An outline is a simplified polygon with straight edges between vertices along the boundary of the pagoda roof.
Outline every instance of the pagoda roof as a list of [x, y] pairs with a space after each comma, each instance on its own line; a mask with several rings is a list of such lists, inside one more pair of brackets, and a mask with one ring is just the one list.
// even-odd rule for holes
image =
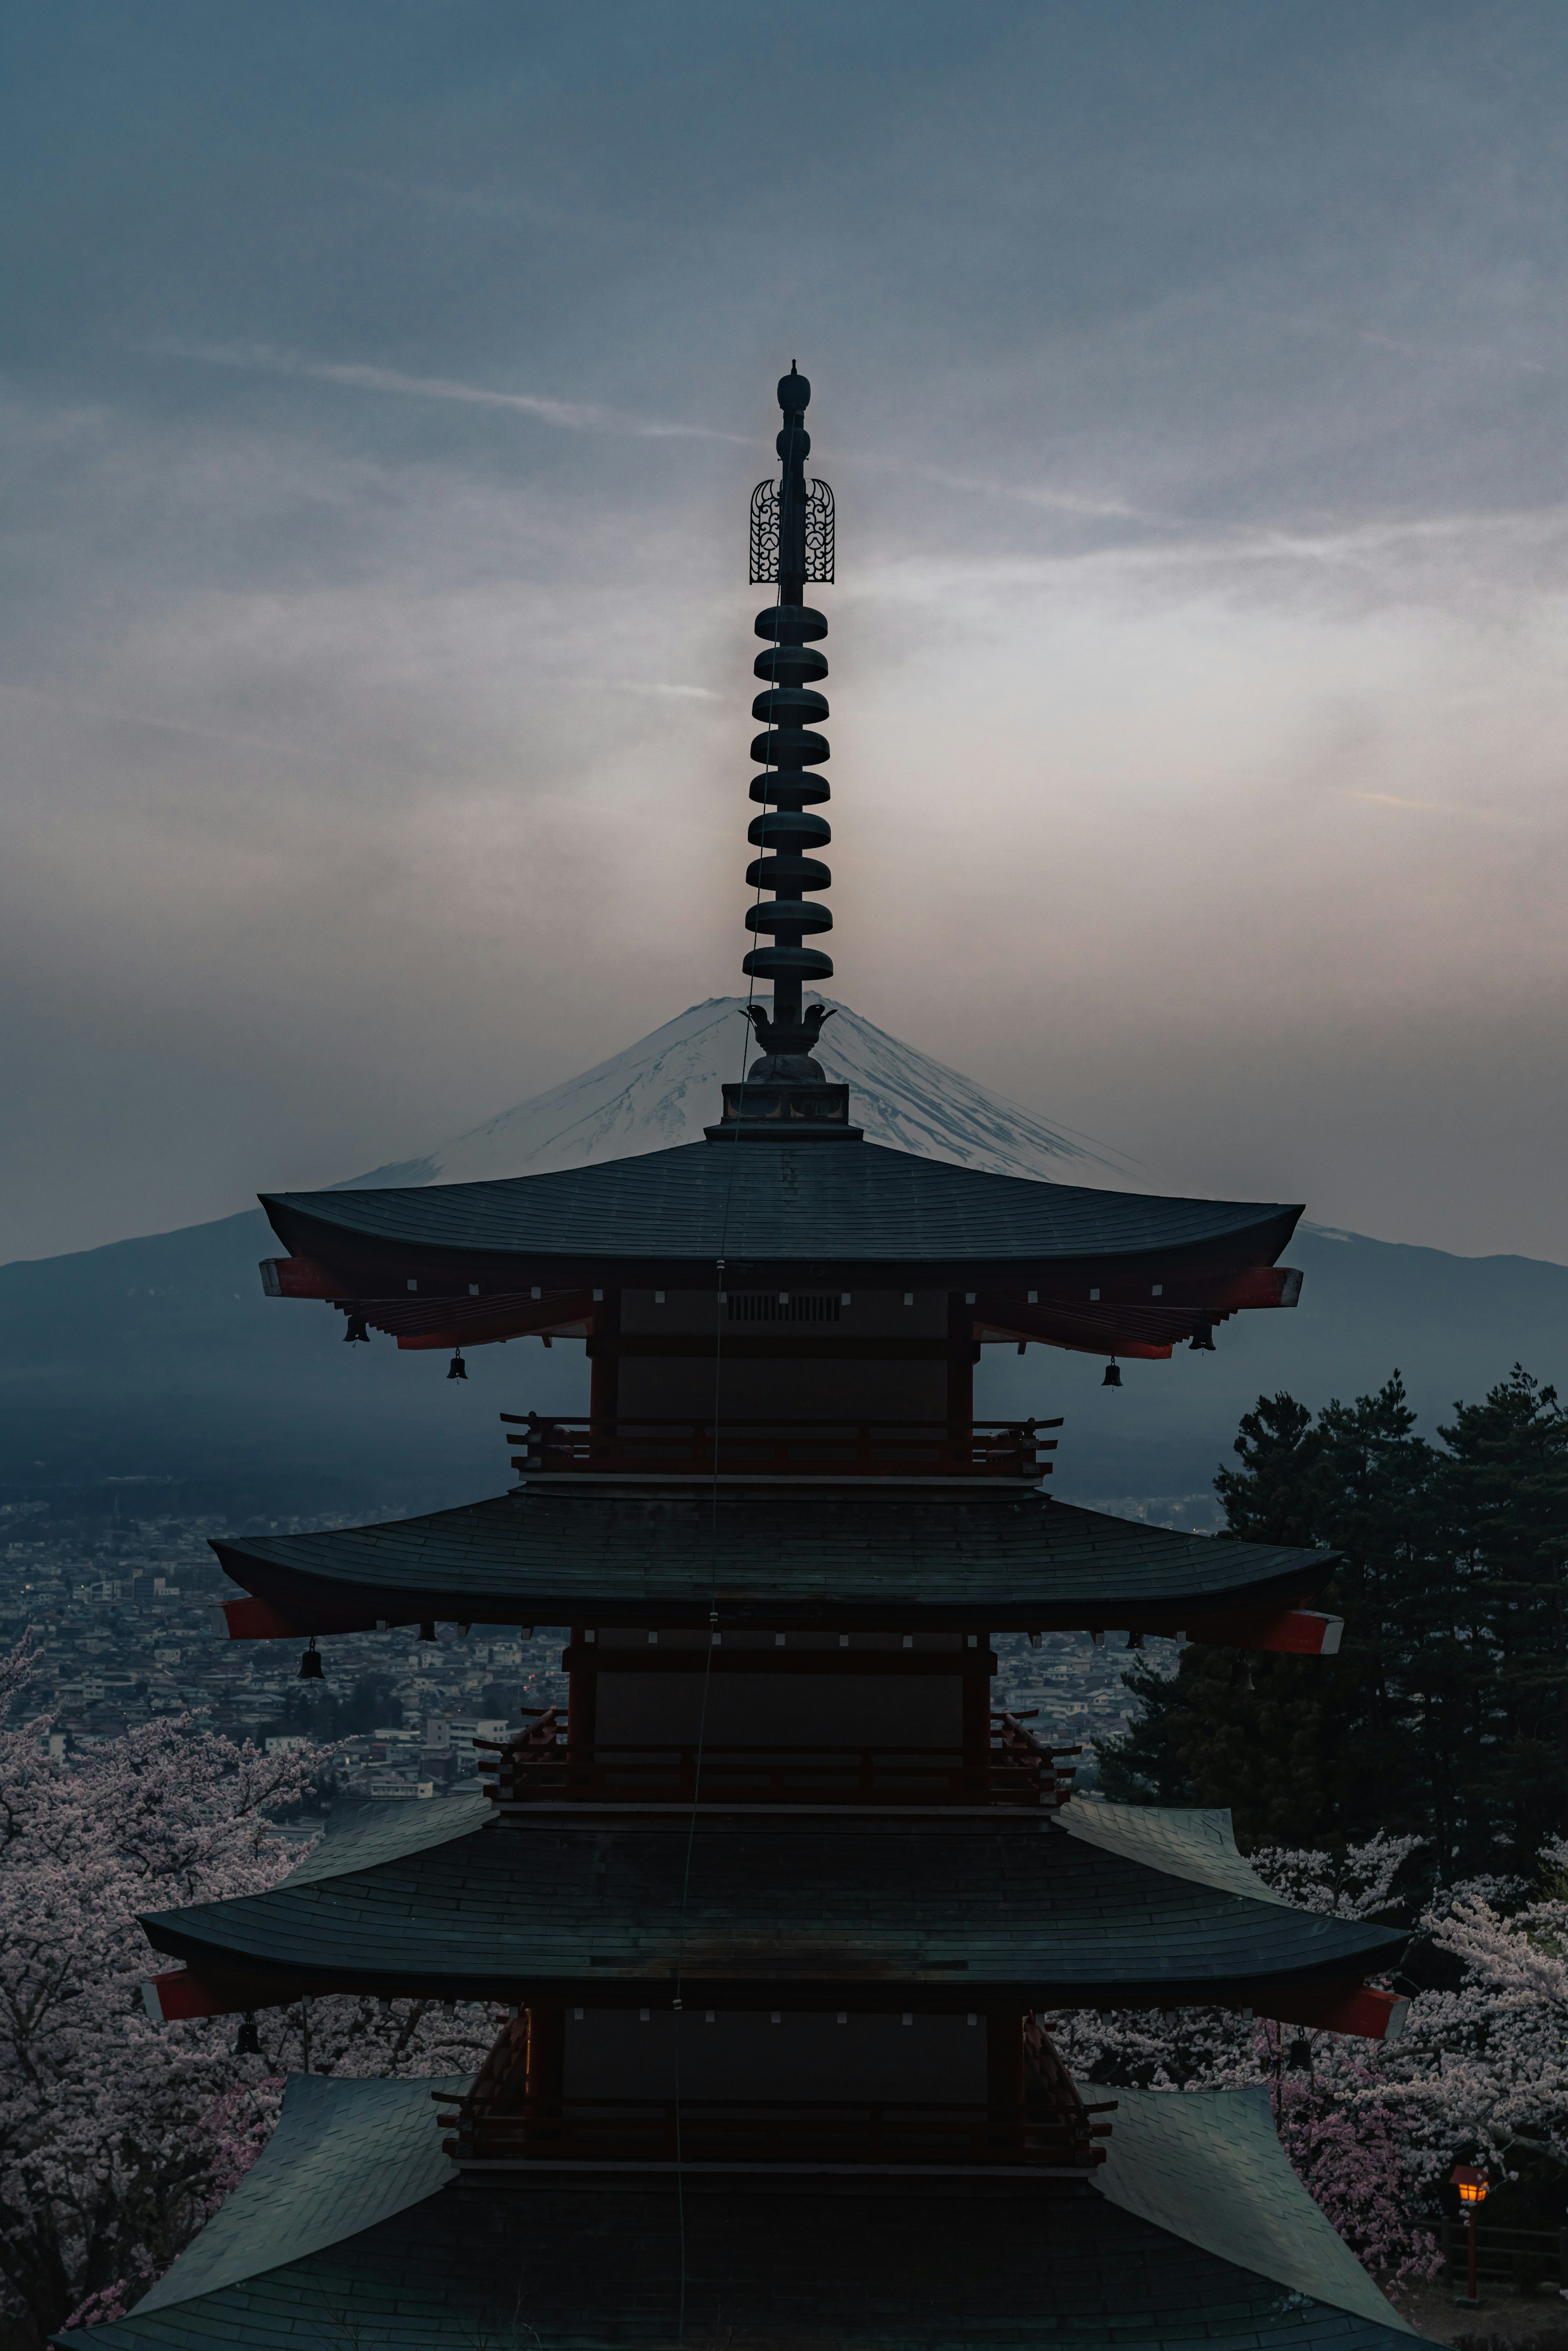
[[608, 1490], [542, 1478], [507, 1495], [422, 1517], [312, 1534], [215, 1538], [213, 1546], [229, 1576], [305, 1633], [434, 1618], [467, 1623], [706, 1625], [711, 1606], [732, 1626], [754, 1613], [768, 1625], [981, 1627], [996, 1630], [1125, 1625], [1227, 1636], [1228, 1618], [1269, 1616], [1319, 1591], [1331, 1574], [1336, 1553], [1211, 1539], [1133, 1522], [1031, 1494], [927, 1495], [814, 1489], [800, 1495]]
[[1107, 2162], [1088, 2180], [685, 2176], [679, 2189], [668, 2175], [537, 2175], [459, 2180], [441, 2151], [428, 2082], [289, 2077], [277, 2128], [248, 2175], [172, 2267], [124, 2319], [53, 2336], [68, 2351], [276, 2351], [279, 2343], [353, 2340], [379, 2351], [444, 2351], [522, 2336], [578, 2351], [663, 2351], [674, 2337], [683, 2294], [689, 2336], [877, 2351], [891, 2339], [922, 2351], [1037, 2351], [1046, 2312], [1051, 2343], [1065, 2351], [1207, 2344], [1216, 2351], [1404, 2351], [1414, 2338], [1290, 2170], [1260, 2093], [1157, 2094], [1121, 2089]]
[[1236, 2003], [1260, 2009], [1291, 1989], [1354, 1984], [1405, 1949], [1403, 1933], [1294, 1908], [1262, 1886], [1210, 1816], [1069, 1803], [1061, 1824], [1037, 1813], [839, 1813], [701, 1807], [694, 1817], [562, 1804], [497, 1821], [484, 1799], [449, 1798], [387, 1821], [383, 1808], [324, 1841], [287, 1880], [263, 1893], [147, 1915], [141, 1922], [153, 1946], [208, 1976], [244, 1981], [259, 2005], [316, 1991], [515, 2001], [520, 1996], [625, 2005], [680, 1980], [687, 2000], [737, 2006], [795, 2004], [971, 2008], [1006, 1997], [1031, 2006]]
[[517, 1280], [639, 1282], [710, 1280], [720, 1259], [733, 1276], [818, 1270], [841, 1280], [959, 1287], [977, 1275], [1108, 1263], [1237, 1268], [1274, 1264], [1301, 1213], [1300, 1207], [1124, 1194], [989, 1173], [861, 1142], [768, 1140], [734, 1145], [705, 1142], [587, 1166], [486, 1183], [261, 1195], [263, 1207], [286, 1249], [317, 1261], [364, 1296], [410, 1265], [503, 1270]]

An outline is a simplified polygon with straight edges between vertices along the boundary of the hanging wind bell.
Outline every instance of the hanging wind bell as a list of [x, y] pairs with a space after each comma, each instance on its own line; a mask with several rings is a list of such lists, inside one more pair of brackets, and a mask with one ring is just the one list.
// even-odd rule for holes
[[455, 1353], [446, 1375], [448, 1381], [466, 1379], [465, 1364], [460, 1351]]
[[1189, 1343], [1189, 1352], [1216, 1352], [1211, 1326], [1206, 1325], [1199, 1328], [1194, 1334]]
[[350, 1314], [343, 1336], [345, 1343], [369, 1343], [369, 1334], [364, 1317], [358, 1314]]
[[1113, 1356], [1106, 1367], [1102, 1384], [1104, 1388], [1120, 1388], [1122, 1384], [1122, 1376], [1120, 1368]]
[[321, 1680], [325, 1678], [323, 1662], [319, 1653], [315, 1636], [311, 1636], [308, 1647], [302, 1656], [297, 1675], [298, 1678]]

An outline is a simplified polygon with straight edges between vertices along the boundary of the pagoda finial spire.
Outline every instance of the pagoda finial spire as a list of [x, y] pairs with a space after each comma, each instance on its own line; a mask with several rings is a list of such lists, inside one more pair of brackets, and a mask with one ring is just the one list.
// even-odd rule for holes
[[755, 890], [776, 893], [747, 911], [747, 926], [753, 934], [771, 935], [774, 944], [755, 947], [743, 960], [747, 975], [771, 981], [774, 999], [771, 1019], [753, 1007], [748, 1012], [772, 1065], [753, 1074], [821, 1081], [821, 1071], [809, 1061], [794, 1071], [776, 1065], [810, 1055], [825, 1014], [820, 1007], [803, 1014], [803, 987], [833, 976], [832, 959], [803, 940], [831, 929], [830, 911], [801, 894], [830, 886], [831, 870], [813, 854], [831, 840], [831, 826], [808, 810], [831, 797], [826, 779], [808, 772], [827, 759], [830, 746], [813, 726], [829, 716], [829, 704], [816, 685], [828, 673], [827, 660], [814, 646], [828, 633], [826, 619], [804, 602], [806, 586], [834, 580], [834, 508], [828, 484], [807, 480], [804, 468], [811, 442], [803, 422], [811, 387], [793, 361], [777, 389], [783, 421], [776, 441], [780, 477], [758, 484], [751, 502], [750, 580], [776, 586], [776, 601], [756, 617], [755, 631], [768, 644], [753, 665], [765, 688], [753, 702], [753, 714], [768, 730], [753, 740], [751, 756], [764, 767], [750, 785], [750, 797], [766, 810], [749, 825], [748, 841], [765, 852], [748, 866], [747, 879]]

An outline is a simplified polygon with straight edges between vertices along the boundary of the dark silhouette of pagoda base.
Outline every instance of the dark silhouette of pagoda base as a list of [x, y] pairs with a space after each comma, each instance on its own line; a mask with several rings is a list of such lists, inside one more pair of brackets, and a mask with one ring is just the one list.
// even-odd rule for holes
[[1074, 1800], [1071, 1756], [992, 1704], [993, 1633], [1107, 1628], [1260, 1649], [1333, 1650], [1335, 1626], [1313, 1610], [1333, 1555], [1189, 1538], [1048, 1501], [1051, 1421], [976, 1423], [973, 1371], [983, 1344], [1040, 1341], [1121, 1357], [1205, 1347], [1231, 1313], [1293, 1305], [1300, 1279], [1278, 1265], [1299, 1208], [1116, 1196], [987, 1175], [868, 1145], [817, 1058], [827, 914], [824, 622], [803, 595], [832, 572], [832, 498], [804, 475], [806, 382], [782, 381], [781, 477], [753, 498], [753, 572], [778, 590], [758, 622], [752, 930], [758, 1060], [698, 1145], [510, 1183], [267, 1198], [285, 1256], [263, 1270], [274, 1294], [318, 1299], [415, 1353], [539, 1333], [585, 1339], [593, 1380], [587, 1417], [511, 1420], [518, 1487], [501, 1499], [392, 1525], [214, 1546], [247, 1597], [227, 1608], [237, 1638], [446, 1622], [567, 1625], [570, 1700], [488, 1752], [485, 1792], [344, 1821], [270, 1893], [148, 1917], [147, 1935], [173, 1961], [147, 1991], [162, 2015], [233, 2014], [329, 1991], [497, 2002], [497, 2043], [472, 2082], [291, 2082], [280, 2132], [243, 2188], [129, 2318], [91, 2334], [96, 2351], [129, 2345], [851, 2345], [1375, 2343], [1407, 2331], [1301, 2189], [1250, 2096], [1086, 2093], [1060, 2062], [1050, 2021], [1072, 2007], [1207, 2004], [1380, 2038], [1403, 2005], [1366, 1983], [1403, 1938], [1282, 1903], [1237, 1855], [1227, 1817]]

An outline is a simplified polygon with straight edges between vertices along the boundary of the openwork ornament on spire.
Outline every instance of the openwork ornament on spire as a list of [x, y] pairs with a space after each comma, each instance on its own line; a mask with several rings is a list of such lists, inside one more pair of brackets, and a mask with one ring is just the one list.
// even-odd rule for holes
[[830, 486], [805, 475], [811, 443], [804, 423], [811, 386], [793, 364], [777, 388], [783, 421], [777, 438], [780, 477], [758, 485], [750, 506], [750, 580], [775, 587], [776, 600], [756, 617], [755, 632], [766, 643], [753, 668], [763, 687], [751, 706], [766, 731], [754, 738], [750, 752], [761, 769], [750, 781], [750, 799], [763, 810], [749, 824], [747, 839], [758, 852], [746, 873], [756, 898], [745, 915], [747, 928], [760, 941], [743, 959], [746, 975], [771, 985], [772, 1011], [754, 1004], [746, 1009], [763, 1051], [742, 1086], [725, 1087], [725, 1124], [849, 1134], [847, 1087], [829, 1084], [813, 1054], [828, 1008], [803, 1005], [804, 990], [832, 977], [833, 960], [819, 946], [805, 943], [831, 931], [833, 916], [817, 894], [830, 887], [832, 874], [820, 854], [831, 839], [831, 826], [815, 810], [831, 796], [820, 769], [831, 750], [820, 726], [830, 715], [821, 687], [829, 664], [818, 647], [828, 632], [825, 617], [804, 601], [807, 585], [833, 581], [835, 511]]
[[800, 376], [792, 360], [790, 375], [779, 381], [778, 398], [786, 421], [776, 444], [782, 465], [782, 479], [759, 481], [752, 496], [750, 517], [750, 584], [773, 585], [786, 573], [804, 584], [833, 584], [835, 551], [835, 510], [831, 486], [821, 479], [805, 483], [802, 465], [810, 445], [802, 418], [810, 392], [810, 381]]

